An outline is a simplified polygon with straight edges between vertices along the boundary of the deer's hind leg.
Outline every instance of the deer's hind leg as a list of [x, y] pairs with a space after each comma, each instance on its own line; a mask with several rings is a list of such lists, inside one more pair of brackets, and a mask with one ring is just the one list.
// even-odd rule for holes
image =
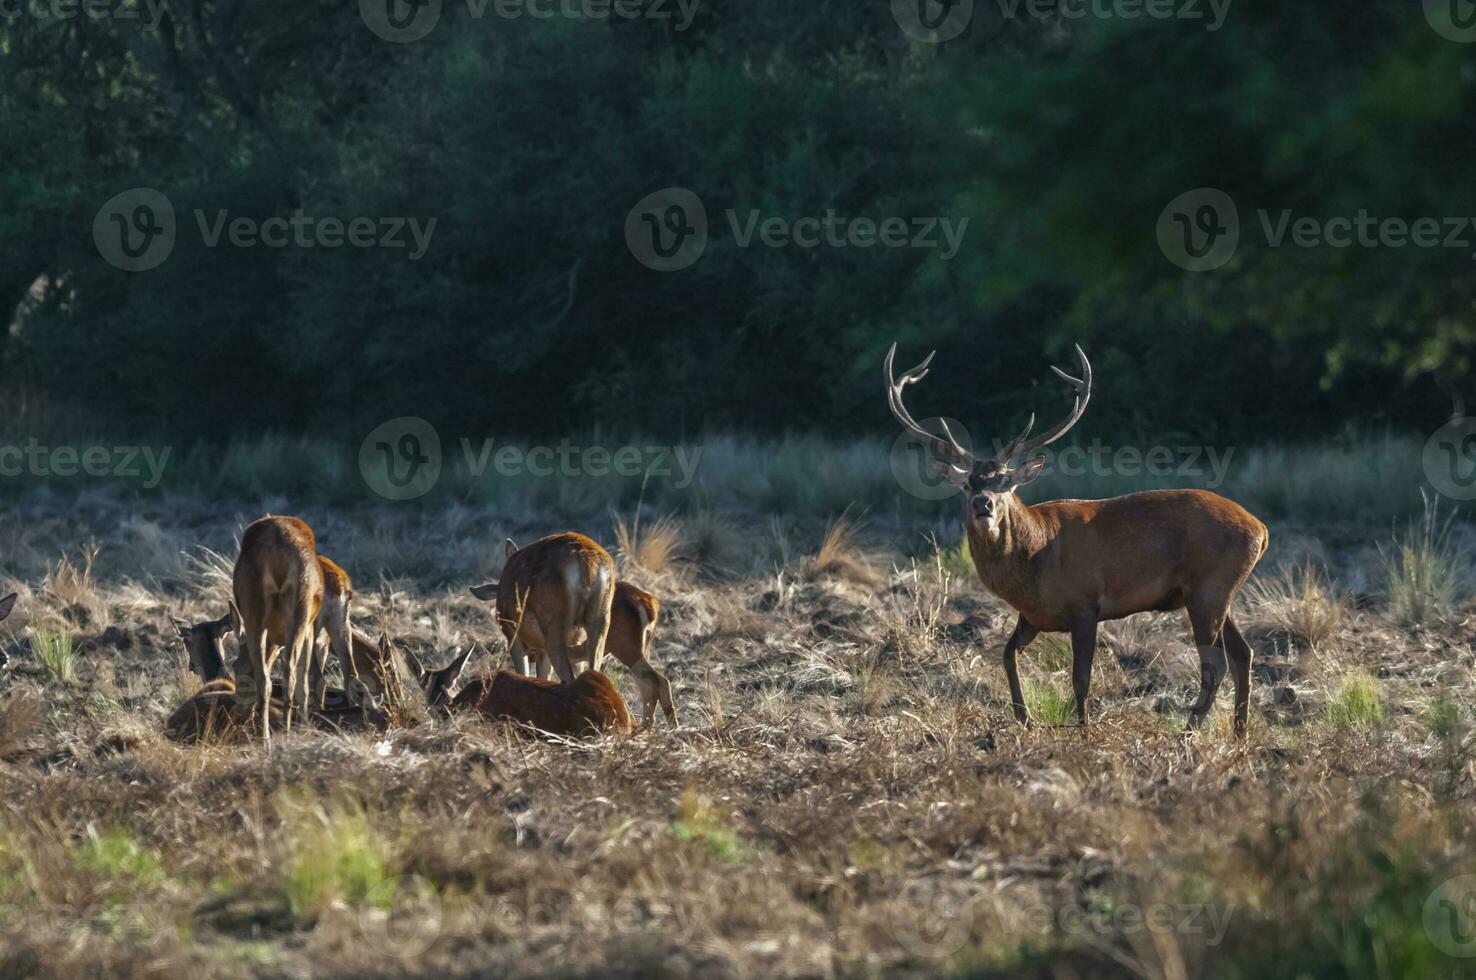
[[1212, 597], [1192, 597], [1188, 603], [1187, 608], [1200, 661], [1201, 684], [1199, 696], [1191, 707], [1188, 722], [1189, 729], [1198, 729], [1213, 706], [1218, 689], [1226, 673], [1227, 659], [1224, 636], [1224, 627], [1229, 607], [1229, 597], [1221, 595]]
[[1227, 616], [1225, 622], [1223, 636], [1226, 651], [1229, 657], [1235, 688], [1235, 710], [1234, 723], [1235, 733], [1238, 738], [1244, 738], [1247, 730], [1250, 694], [1250, 674], [1252, 651], [1231, 618]]

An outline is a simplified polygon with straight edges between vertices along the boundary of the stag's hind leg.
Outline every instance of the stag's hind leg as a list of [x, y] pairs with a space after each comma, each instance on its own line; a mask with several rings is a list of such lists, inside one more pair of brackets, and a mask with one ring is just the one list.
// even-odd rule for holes
[[1213, 706], [1219, 686], [1225, 675], [1227, 664], [1223, 630], [1229, 607], [1228, 597], [1218, 597], [1211, 600], [1190, 599], [1187, 608], [1200, 661], [1201, 685], [1199, 697], [1191, 708], [1188, 723], [1189, 729], [1198, 729]]
[[1244, 738], [1247, 730], [1250, 694], [1250, 674], [1252, 651], [1231, 618], [1227, 616], [1224, 624], [1223, 637], [1226, 651], [1229, 658], [1235, 686], [1235, 712], [1234, 723], [1235, 733], [1238, 738]]

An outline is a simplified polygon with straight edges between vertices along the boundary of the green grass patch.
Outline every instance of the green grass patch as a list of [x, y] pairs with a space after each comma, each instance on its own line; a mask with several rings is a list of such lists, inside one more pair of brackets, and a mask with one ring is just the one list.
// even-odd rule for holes
[[741, 863], [747, 856], [747, 851], [725, 815], [713, 808], [709, 801], [690, 788], [681, 797], [678, 816], [671, 826], [671, 832], [676, 839], [683, 842], [700, 844], [716, 859], [727, 864]]
[[1344, 679], [1330, 697], [1324, 709], [1326, 719], [1334, 727], [1341, 730], [1359, 730], [1373, 727], [1385, 717], [1382, 693], [1375, 678], [1365, 674], [1353, 674]]
[[391, 847], [372, 827], [367, 814], [361, 806], [342, 806], [327, 810], [288, 804], [288, 824], [293, 827], [291, 855], [284, 870], [282, 887], [290, 913], [305, 923], [315, 922], [336, 901], [355, 907], [387, 908], [393, 897]]
[[30, 638], [32, 654], [51, 680], [64, 685], [70, 685], [76, 682], [76, 655], [72, 635], [67, 631], [55, 632], [33, 627]]
[[1032, 720], [1042, 724], [1054, 726], [1065, 726], [1076, 722], [1075, 696], [1062, 694], [1057, 688], [1049, 684], [1027, 680], [1022, 685], [1026, 708]]

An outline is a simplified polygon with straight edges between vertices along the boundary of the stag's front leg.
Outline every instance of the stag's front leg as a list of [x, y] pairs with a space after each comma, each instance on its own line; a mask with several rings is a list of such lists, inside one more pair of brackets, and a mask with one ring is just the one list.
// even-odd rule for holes
[[1098, 625], [1096, 617], [1087, 620], [1083, 620], [1073, 625], [1071, 632], [1073, 651], [1073, 686], [1079, 722], [1082, 728], [1086, 729], [1089, 720], [1088, 697], [1095, 653]]
[[1017, 721], [1023, 725], [1029, 726], [1029, 719], [1024, 702], [1017, 662], [1019, 651], [1028, 646], [1038, 634], [1037, 629], [1020, 616], [1017, 620], [1014, 631], [1007, 642], [1003, 654], [1003, 662], [1010, 689], [1013, 709]]

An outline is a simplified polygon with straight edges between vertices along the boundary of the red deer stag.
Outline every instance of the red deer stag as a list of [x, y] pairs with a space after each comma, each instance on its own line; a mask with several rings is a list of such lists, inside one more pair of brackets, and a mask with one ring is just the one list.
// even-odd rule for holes
[[562, 533], [540, 539], [520, 550], [511, 539], [506, 541], [507, 559], [501, 581], [472, 589], [476, 598], [496, 602], [498, 622], [508, 643], [514, 666], [520, 674], [529, 674], [529, 652], [545, 654], [565, 685], [574, 682], [573, 660], [584, 660], [593, 671], [601, 668], [611, 616], [616, 580], [615, 564], [608, 552], [590, 538], [576, 533]]
[[305, 522], [291, 517], [267, 516], [250, 525], [243, 534], [240, 554], [233, 575], [234, 601], [239, 611], [250, 672], [237, 677], [237, 699], [257, 698], [263, 740], [270, 745], [271, 668], [279, 648], [286, 651], [287, 708], [284, 726], [290, 730], [294, 707], [301, 722], [309, 722], [309, 678], [317, 619], [324, 601], [324, 582], [313, 533]]
[[959, 445], [945, 423], [941, 437], [923, 430], [903, 405], [903, 390], [926, 376], [933, 353], [917, 367], [894, 379], [895, 343], [884, 359], [888, 401], [892, 414], [929, 454], [936, 473], [965, 494], [965, 529], [975, 567], [984, 586], [1019, 612], [1015, 628], [1003, 651], [1015, 718], [1028, 725], [1016, 657], [1041, 631], [1070, 633], [1073, 650], [1073, 685], [1080, 724], [1087, 725], [1089, 685], [1099, 623], [1147, 611], [1187, 609], [1201, 661], [1201, 689], [1189, 715], [1190, 728], [1197, 728], [1212, 706], [1229, 658], [1235, 685], [1235, 732], [1244, 737], [1249, 709], [1251, 650], [1229, 616], [1234, 596], [1267, 548], [1269, 534], [1263, 524], [1239, 505], [1210, 492], [1195, 490], [1146, 491], [1104, 500], [1058, 500], [1028, 506], [1015, 493], [1038, 476], [1047, 458], [1033, 454], [1064, 436], [1081, 419], [1091, 395], [1092, 367], [1078, 345], [1082, 379], [1051, 368], [1076, 390], [1074, 409], [1059, 425], [1032, 439], [1033, 414], [1022, 433], [992, 459], [979, 461]]
[[415, 672], [431, 708], [446, 707], [455, 712], [474, 711], [488, 719], [513, 721], [552, 735], [575, 737], [592, 734], [627, 734], [635, 725], [619, 692], [603, 673], [586, 669], [571, 684], [525, 676], [509, 671], [499, 671], [490, 679], [471, 680], [453, 699], [449, 694], [470, 658], [470, 649], [439, 670], [426, 670], [412, 654], [405, 654], [411, 670]]

